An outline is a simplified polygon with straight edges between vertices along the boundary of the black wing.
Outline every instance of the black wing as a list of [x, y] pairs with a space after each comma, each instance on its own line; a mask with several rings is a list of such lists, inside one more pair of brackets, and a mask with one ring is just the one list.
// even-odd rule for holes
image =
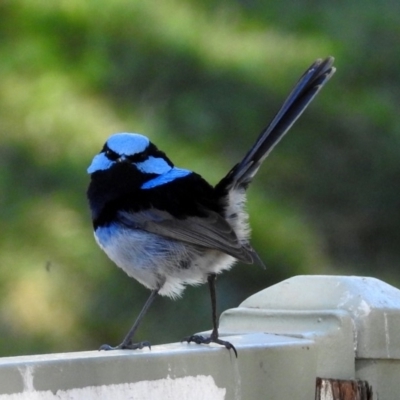
[[201, 217], [194, 216], [181, 219], [177, 219], [167, 212], [152, 208], [144, 211], [136, 212], [132, 212], [122, 211], [118, 213], [118, 218], [121, 223], [131, 228], [140, 229], [172, 239], [206, 248], [218, 250], [246, 263], [262, 263], [254, 249], [248, 244], [244, 245], [240, 243], [233, 229], [223, 217], [217, 213], [209, 210], [204, 210], [207, 216]]

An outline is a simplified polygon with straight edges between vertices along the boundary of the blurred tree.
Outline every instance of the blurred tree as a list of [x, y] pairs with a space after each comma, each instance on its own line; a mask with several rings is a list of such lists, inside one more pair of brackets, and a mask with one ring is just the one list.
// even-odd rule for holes
[[[268, 265], [267, 273], [253, 266], [238, 266], [218, 279], [221, 310], [235, 306], [252, 293], [289, 276], [304, 273], [338, 273], [372, 275], [398, 285], [400, 204], [396, 181], [400, 171], [398, 159], [400, 131], [398, 113], [400, 79], [397, 71], [400, 4], [393, 2], [356, 1], [339, 3], [302, 1], [292, 2], [167, 0], [163, 2], [95, 1], [68, 0], [55, 2], [14, 0], [0, 3], [0, 316], [0, 355], [9, 355], [93, 349], [105, 342], [118, 343], [140, 309], [149, 292], [116, 268], [94, 244], [85, 193], [88, 180], [86, 168], [109, 134], [119, 131], [136, 131], [148, 135], [180, 166], [193, 169], [215, 184], [243, 154], [276, 111], [303, 70], [317, 57], [336, 56], [338, 73], [265, 164], [248, 195], [254, 244]], [[210, 327], [210, 307], [206, 287], [188, 288], [182, 301], [159, 298], [140, 329], [138, 338], [151, 340], [153, 344], [170, 341]]]

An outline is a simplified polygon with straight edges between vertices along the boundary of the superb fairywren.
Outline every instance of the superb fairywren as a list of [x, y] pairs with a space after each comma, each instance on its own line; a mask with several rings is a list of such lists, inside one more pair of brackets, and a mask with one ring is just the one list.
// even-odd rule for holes
[[[217, 343], [237, 352], [232, 344], [219, 338], [217, 324], [215, 287], [217, 274], [232, 267], [237, 260], [250, 264], [255, 263], [263, 264], [256, 252], [249, 243], [250, 232], [245, 209], [246, 190], [265, 158], [301, 114], [318, 92], [334, 73], [333, 58], [318, 60], [304, 73], [271, 123], [261, 133], [253, 146], [241, 161], [214, 187], [193, 171], [175, 167], [169, 158], [144, 136], [138, 134], [124, 133], [114, 134], [108, 139], [100, 153], [96, 155], [88, 169], [91, 179], [87, 194], [92, 214], [95, 239], [111, 260], [129, 275], [151, 290], [151, 294], [123, 342], [114, 349], [134, 349], [150, 346], [149, 342], [133, 343], [132, 339], [141, 321], [157, 294], [176, 298], [181, 294], [186, 284], [195, 285], [208, 281], [211, 296], [213, 329], [209, 338], [194, 334], [183, 340], [200, 344]], [[115, 348], [104, 344], [101, 349], [109, 350]]]

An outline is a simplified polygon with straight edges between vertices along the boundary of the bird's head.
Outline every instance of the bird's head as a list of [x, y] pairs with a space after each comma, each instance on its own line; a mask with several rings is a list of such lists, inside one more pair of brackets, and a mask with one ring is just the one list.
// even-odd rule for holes
[[173, 164], [163, 152], [159, 150], [148, 138], [142, 135], [134, 133], [118, 133], [109, 137], [99, 154], [94, 157], [87, 171], [90, 175], [98, 172], [110, 170], [121, 164], [127, 164], [137, 169], [140, 173], [147, 174], [158, 175], [165, 174], [173, 168]]

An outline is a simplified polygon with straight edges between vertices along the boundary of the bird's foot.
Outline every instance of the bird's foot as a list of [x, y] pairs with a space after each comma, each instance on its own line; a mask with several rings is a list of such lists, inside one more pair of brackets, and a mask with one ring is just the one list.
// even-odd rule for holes
[[234, 350], [232, 351], [236, 354], [235, 355], [237, 359], [237, 352], [235, 348], [230, 342], [222, 340], [217, 337], [215, 337], [212, 335], [209, 337], [205, 337], [201, 335], [193, 335], [185, 338], [181, 341], [183, 342], [185, 341], [189, 343], [193, 342], [197, 344], [206, 344], [215, 343], [221, 345], [225, 347], [229, 350]]
[[142, 349], [145, 347], [149, 347], [147, 348], [151, 349], [151, 345], [149, 341], [144, 341], [142, 342], [134, 343], [130, 342], [128, 343], [124, 343], [124, 342], [117, 346], [113, 347], [107, 344], [103, 344], [99, 349], [100, 351], [103, 350], [107, 351], [110, 350], [126, 350], [124, 349], [131, 350]]

